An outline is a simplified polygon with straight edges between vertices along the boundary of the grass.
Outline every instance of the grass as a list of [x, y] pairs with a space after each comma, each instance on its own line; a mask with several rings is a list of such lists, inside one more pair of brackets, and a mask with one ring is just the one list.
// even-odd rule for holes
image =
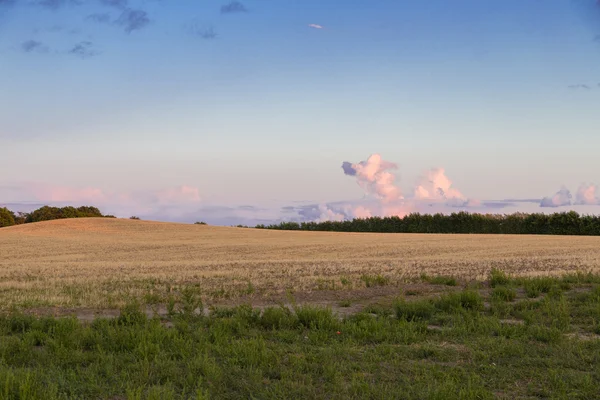
[[434, 276], [432, 277], [426, 274], [422, 274], [421, 276], [421, 280], [425, 282], [437, 285], [456, 286], [457, 286], [458, 282], [457, 282], [456, 278], [449, 276]]
[[389, 284], [390, 280], [388, 277], [385, 277], [379, 274], [377, 275], [362, 275], [361, 278], [367, 288], [379, 286], [385, 286]]
[[503, 301], [507, 302], [511, 302], [515, 299], [517, 295], [516, 291], [512, 288], [501, 286], [500, 287], [496, 287], [493, 289], [491, 297], [495, 300]]
[[[551, 289], [541, 298], [515, 298], [511, 295], [538, 280], [505, 282], [490, 292], [465, 289], [431, 297], [398, 298], [393, 304], [371, 304], [361, 312], [342, 318], [331, 309], [309, 305], [267, 307], [262, 310], [246, 305], [213, 308], [208, 316], [200, 312], [203, 306], [196, 291], [188, 291], [174, 306], [170, 318], [149, 318], [135, 302], [123, 308], [118, 317], [82, 323], [73, 318], [40, 318], [16, 312], [0, 315], [0, 399], [151, 399], [318, 398], [487, 399], [554, 398], [595, 399], [600, 390], [600, 339], [598, 328], [600, 313], [600, 284], [574, 283], [570, 290], [560, 289], [561, 278], [552, 278]], [[506, 316], [501, 317], [483, 304], [498, 301], [506, 307]]]
[[[3, 229], [0, 238], [0, 309], [6, 311], [13, 307], [116, 308], [135, 301], [166, 305], [170, 296], [178, 296], [186, 287], [200, 288], [202, 300], [205, 304], [244, 297], [263, 298], [282, 296], [286, 289], [293, 288], [296, 293], [308, 293], [317, 289], [323, 291], [358, 291], [368, 289], [388, 289], [417, 280], [423, 273], [439, 286], [454, 285], [487, 279], [492, 267], [506, 271], [505, 277], [492, 275], [491, 285], [506, 286], [503, 282], [544, 275], [570, 275], [564, 286], [588, 282], [600, 273], [600, 237], [457, 235], [352, 234], [328, 232], [288, 232], [138, 221], [123, 219], [79, 219], [42, 222]], [[529, 290], [532, 296], [539, 290], [533, 284]]]

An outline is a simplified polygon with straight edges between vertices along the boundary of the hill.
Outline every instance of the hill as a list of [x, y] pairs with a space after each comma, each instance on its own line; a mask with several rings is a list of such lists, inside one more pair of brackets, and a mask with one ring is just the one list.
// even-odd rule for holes
[[351, 233], [278, 231], [193, 225], [117, 219], [84, 218], [50, 221], [3, 228], [0, 232], [0, 303], [7, 307], [12, 304], [41, 305], [71, 307], [111, 307], [121, 305], [129, 299], [156, 295], [156, 300], [164, 301], [168, 293], [190, 286], [194, 287], [209, 299], [280, 294], [286, 291], [305, 292], [364, 288], [369, 279], [376, 277], [377, 285], [390, 286], [423, 275], [451, 275], [461, 280], [482, 279], [495, 267], [516, 275], [560, 274], [569, 271], [600, 271], [600, 237], [480, 235], [448, 235]]

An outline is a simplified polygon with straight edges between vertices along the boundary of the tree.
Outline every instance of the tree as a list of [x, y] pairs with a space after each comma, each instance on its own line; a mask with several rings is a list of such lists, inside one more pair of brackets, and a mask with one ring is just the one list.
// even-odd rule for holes
[[4, 207], [5, 208], [0, 208], [0, 227], [6, 227], [15, 225], [15, 216], [13, 212]]

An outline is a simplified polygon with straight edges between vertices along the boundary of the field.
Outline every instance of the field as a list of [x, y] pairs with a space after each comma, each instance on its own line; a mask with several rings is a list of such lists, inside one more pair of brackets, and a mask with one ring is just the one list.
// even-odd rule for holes
[[595, 399], [600, 391], [600, 237], [354, 234], [273, 231], [107, 219], [76, 219], [31, 224], [0, 229], [0, 399], [285, 399]]
[[4, 228], [0, 232], [0, 307], [7, 309], [12, 307], [117, 308], [136, 300], [145, 303], [165, 304], [170, 296], [177, 296], [185, 287], [197, 291], [206, 303], [230, 303], [236, 299], [258, 303], [284, 299], [290, 293], [312, 302], [334, 300], [341, 296], [365, 296], [394, 293], [402, 283], [415, 282], [422, 274], [452, 276], [461, 281], [484, 280], [493, 267], [517, 276], [557, 275], [572, 272], [600, 272], [600, 237], [374, 234], [311, 232], [288, 232], [96, 218], [61, 220]]

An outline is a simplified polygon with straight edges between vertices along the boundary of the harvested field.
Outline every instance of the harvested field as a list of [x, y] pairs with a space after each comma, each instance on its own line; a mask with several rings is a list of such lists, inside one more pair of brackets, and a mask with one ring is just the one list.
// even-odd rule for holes
[[190, 288], [200, 293], [205, 301], [230, 301], [237, 298], [258, 299], [302, 293], [354, 291], [385, 286], [393, 287], [416, 280], [423, 274], [453, 276], [462, 281], [483, 280], [494, 267], [516, 276], [554, 275], [577, 271], [598, 273], [600, 269], [600, 237], [378, 234], [276, 231], [98, 218], [49, 221], [0, 229], [0, 307], [83, 307], [114, 308], [136, 299], [148, 304], [164, 303], [173, 295]]

